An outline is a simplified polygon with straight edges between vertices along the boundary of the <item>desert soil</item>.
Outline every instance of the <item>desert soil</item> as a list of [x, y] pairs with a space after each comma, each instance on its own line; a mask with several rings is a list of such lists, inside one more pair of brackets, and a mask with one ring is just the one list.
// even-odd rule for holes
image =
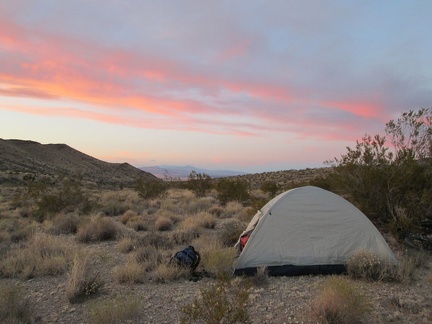
[[[113, 272], [116, 265], [122, 265], [128, 256], [118, 252], [116, 246], [117, 242], [101, 242], [103, 243], [85, 244], [86, 248], [103, 257], [94, 259], [93, 261], [105, 283], [100, 293], [84, 302], [71, 304], [66, 297], [66, 290], [68, 279], [68, 274], [59, 276], [35, 278], [27, 280], [11, 279], [0, 280], [22, 287], [28, 295], [35, 310], [37, 321], [41, 323], [90, 323], [90, 315], [94, 308], [94, 303], [101, 300], [132, 295], [141, 300], [140, 317], [132, 322], [137, 323], [179, 323], [182, 306], [192, 302], [199, 294], [200, 290], [214, 283], [214, 279], [204, 278], [195, 282], [184, 279], [168, 283], [155, 283], [150, 281], [140, 284], [127, 285], [115, 283]], [[413, 282], [409, 284], [356, 281], [358, 288], [371, 299], [374, 308], [366, 323], [432, 323], [432, 286], [431, 277], [432, 257], [428, 255], [421, 269], [417, 271]], [[308, 322], [307, 315], [311, 310], [310, 306], [325, 276], [301, 276], [297, 277], [270, 277], [266, 285], [253, 287], [250, 296], [250, 304], [249, 313], [253, 323], [297, 323]]]

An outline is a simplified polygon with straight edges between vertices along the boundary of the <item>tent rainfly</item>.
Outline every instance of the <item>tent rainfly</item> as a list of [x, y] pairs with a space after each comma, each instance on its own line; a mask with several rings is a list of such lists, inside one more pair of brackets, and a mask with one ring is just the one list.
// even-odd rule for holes
[[253, 217], [246, 230], [242, 233], [236, 246], [240, 247], [245, 244], [235, 264], [235, 274], [255, 274], [257, 267], [267, 267], [269, 275], [333, 274], [345, 272], [347, 262], [350, 256], [357, 251], [364, 250], [372, 253], [378, 257], [396, 264], [396, 258], [380, 233], [364, 214], [348, 201], [333, 193], [317, 187], [305, 186], [286, 191], [271, 200]]

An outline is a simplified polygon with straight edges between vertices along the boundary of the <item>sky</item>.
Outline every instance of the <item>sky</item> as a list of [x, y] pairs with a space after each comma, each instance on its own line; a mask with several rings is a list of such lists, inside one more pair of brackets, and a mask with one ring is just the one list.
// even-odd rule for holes
[[397, 118], [402, 112], [432, 107], [432, 1], [404, 0], [320, 1], [269, 0], [219, 1], [186, 0], [178, 1], [116, 0], [1, 0], [0, 5], [0, 138], [31, 140], [43, 143], [64, 143], [84, 153], [108, 162], [127, 162], [135, 166], [172, 165], [191, 165], [202, 168], [257, 172], [324, 167], [323, 162], [342, 155], [366, 134], [383, 134], [387, 121]]

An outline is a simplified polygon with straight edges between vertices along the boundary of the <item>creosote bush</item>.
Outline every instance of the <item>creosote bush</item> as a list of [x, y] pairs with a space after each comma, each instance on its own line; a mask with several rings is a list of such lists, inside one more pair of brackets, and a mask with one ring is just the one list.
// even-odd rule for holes
[[184, 306], [181, 310], [181, 323], [206, 323], [211, 324], [228, 323], [252, 323], [248, 313], [249, 286], [246, 281], [237, 281], [225, 282], [219, 281], [207, 289], [200, 290], [200, 297], [195, 299], [191, 304]]
[[339, 323], [344, 324], [359, 323], [367, 317], [371, 310], [371, 306], [367, 299], [367, 297], [361, 294], [355, 286], [353, 282], [343, 277], [337, 276], [333, 276], [325, 279], [322, 285], [321, 290], [311, 305], [311, 317], [314, 322], [321, 323]]

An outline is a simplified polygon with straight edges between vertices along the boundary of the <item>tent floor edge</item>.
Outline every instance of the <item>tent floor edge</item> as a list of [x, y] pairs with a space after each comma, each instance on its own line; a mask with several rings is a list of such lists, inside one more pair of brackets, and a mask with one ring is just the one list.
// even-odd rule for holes
[[[330, 264], [328, 265], [320, 265], [298, 266], [293, 265], [271, 266], [267, 266], [268, 276], [291, 276], [314, 275], [329, 275], [342, 274], [346, 273], [346, 265], [342, 264]], [[255, 275], [257, 271], [257, 267], [252, 267], [248, 268], [234, 269], [234, 275], [241, 276], [251, 276]]]

